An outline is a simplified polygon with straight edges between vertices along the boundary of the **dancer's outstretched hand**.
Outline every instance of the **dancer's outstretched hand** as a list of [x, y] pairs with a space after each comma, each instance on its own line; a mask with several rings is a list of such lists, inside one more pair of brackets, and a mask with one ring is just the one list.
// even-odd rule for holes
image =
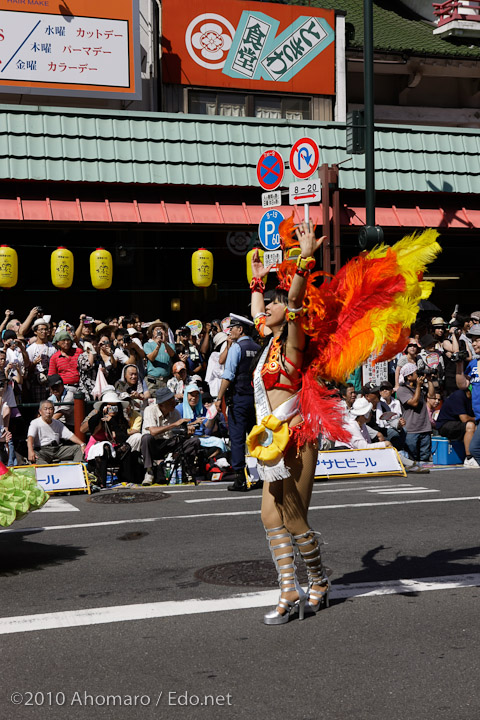
[[317, 239], [315, 235], [314, 225], [311, 219], [308, 224], [303, 221], [296, 230], [296, 235], [300, 245], [301, 253], [303, 257], [311, 257], [319, 249], [326, 237], [325, 235]]
[[252, 256], [251, 262], [252, 272], [252, 277], [261, 279], [266, 276], [274, 265], [270, 265], [266, 268], [260, 258], [259, 250], [257, 248]]

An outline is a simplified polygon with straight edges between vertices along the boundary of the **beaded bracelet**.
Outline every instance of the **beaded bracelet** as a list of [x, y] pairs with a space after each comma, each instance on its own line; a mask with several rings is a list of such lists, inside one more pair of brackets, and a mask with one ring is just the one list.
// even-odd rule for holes
[[249, 286], [252, 293], [255, 292], [260, 292], [258, 293], [264, 294], [265, 290], [265, 286], [263, 282], [260, 278], [256, 277], [254, 278], [253, 278]]

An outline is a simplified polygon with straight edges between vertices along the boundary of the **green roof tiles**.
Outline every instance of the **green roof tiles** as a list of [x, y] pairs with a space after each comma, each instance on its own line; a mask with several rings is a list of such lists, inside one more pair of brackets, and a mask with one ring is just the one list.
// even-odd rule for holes
[[[376, 51], [397, 52], [404, 52], [429, 56], [480, 59], [480, 48], [475, 38], [457, 39], [453, 38], [445, 39], [433, 34], [434, 24], [418, 18], [399, 2], [393, 2], [386, 0], [373, 0], [374, 47]], [[310, 0], [310, 6], [328, 9], [342, 10], [346, 12], [346, 22], [354, 26], [354, 37], [349, 40], [348, 47], [362, 49], [363, 45], [363, 0]], [[303, 5], [297, 0], [285, 0], [286, 4]]]
[[[320, 148], [320, 162], [340, 163], [340, 187], [344, 189], [364, 189], [364, 155], [355, 155], [349, 158], [345, 148], [345, 128], [343, 124], [288, 121], [272, 121], [249, 118], [226, 118], [173, 114], [124, 112], [21, 107], [0, 105], [0, 179], [64, 182], [125, 183], [188, 186], [258, 187], [255, 166], [263, 150], [275, 147], [287, 162], [290, 150], [295, 141], [305, 136], [313, 136]], [[439, 190], [461, 193], [480, 193], [480, 135], [478, 130], [383, 125], [376, 128], [376, 186], [377, 190], [425, 192]], [[287, 169], [284, 183], [293, 182], [293, 174]]]

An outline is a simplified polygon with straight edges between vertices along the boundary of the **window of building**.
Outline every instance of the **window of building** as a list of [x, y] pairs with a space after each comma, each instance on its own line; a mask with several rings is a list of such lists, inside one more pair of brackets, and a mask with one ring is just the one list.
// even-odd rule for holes
[[232, 117], [244, 117], [246, 114], [246, 99], [245, 95], [234, 93], [223, 93], [196, 91], [189, 92], [189, 112], [194, 114], [217, 115]]
[[254, 116], [259, 118], [274, 119], [285, 118], [291, 120], [305, 120], [310, 119], [310, 98], [295, 97], [253, 96], [254, 108]]
[[239, 93], [227, 93], [211, 91], [195, 90], [191, 89], [188, 94], [188, 112], [195, 114], [216, 115], [234, 117], [243, 117], [247, 116], [268, 119], [311, 120], [311, 98], [306, 97], [263, 95], [258, 94], [247, 95]]

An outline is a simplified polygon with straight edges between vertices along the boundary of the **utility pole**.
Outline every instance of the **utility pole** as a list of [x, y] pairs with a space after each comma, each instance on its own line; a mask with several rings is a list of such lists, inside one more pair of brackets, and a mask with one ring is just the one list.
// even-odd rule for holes
[[375, 162], [374, 153], [375, 149], [374, 134], [374, 78], [373, 23], [373, 0], [364, 0], [364, 107], [365, 129], [365, 193], [366, 215], [366, 226], [359, 231], [359, 243], [363, 250], [368, 246], [382, 242], [383, 238], [383, 231], [381, 227], [375, 225]]

